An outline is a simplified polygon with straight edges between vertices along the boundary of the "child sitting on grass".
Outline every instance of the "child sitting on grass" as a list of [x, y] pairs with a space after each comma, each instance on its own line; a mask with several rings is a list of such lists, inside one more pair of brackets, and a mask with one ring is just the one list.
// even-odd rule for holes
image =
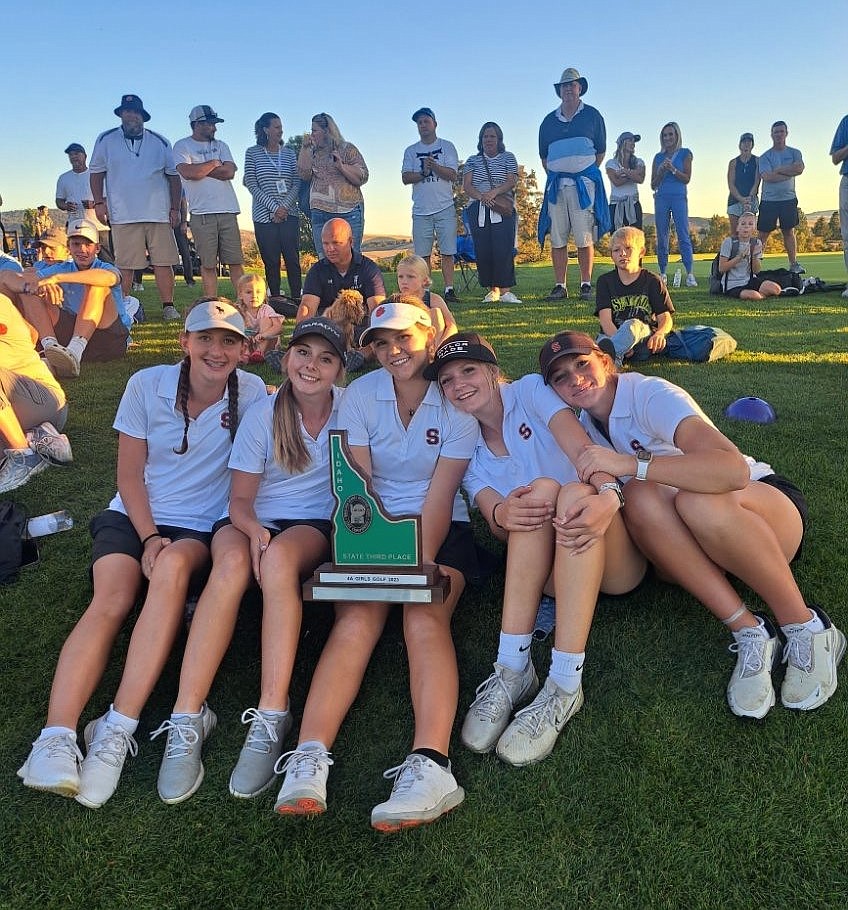
[[[734, 238], [726, 237], [720, 246], [718, 271], [724, 277], [724, 296], [750, 300], [761, 300], [767, 297], [781, 295], [782, 291], [781, 286], [775, 281], [760, 279], [759, 274], [762, 266], [763, 244], [755, 235], [756, 227], [756, 216], [751, 212], [741, 214], [738, 220], [737, 227], [738, 248], [736, 254], [732, 256]], [[791, 287], [792, 292], [797, 296], [798, 290]]]
[[237, 284], [237, 308], [243, 317], [248, 338], [247, 360], [251, 363], [263, 363], [265, 356], [277, 347], [285, 317], [277, 313], [267, 301], [267, 285], [262, 276], [247, 274], [241, 277]]
[[654, 354], [661, 354], [666, 346], [666, 336], [672, 331], [672, 315], [674, 308], [666, 286], [658, 276], [642, 268], [641, 262], [645, 252], [645, 235], [638, 227], [626, 226], [615, 231], [611, 238], [611, 255], [616, 269], [599, 277], [597, 284], [595, 313], [599, 317], [601, 332], [597, 340], [598, 346], [620, 366], [625, 359], [644, 360]]

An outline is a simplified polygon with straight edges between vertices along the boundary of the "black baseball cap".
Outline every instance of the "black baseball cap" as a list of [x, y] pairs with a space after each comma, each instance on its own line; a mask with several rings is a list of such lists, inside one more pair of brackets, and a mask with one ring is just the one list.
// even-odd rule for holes
[[338, 325], [334, 321], [321, 317], [312, 317], [302, 321], [295, 326], [291, 338], [287, 347], [290, 347], [299, 340], [310, 335], [317, 335], [331, 344], [334, 349], [343, 360], [347, 349], [347, 342], [344, 334]]
[[558, 334], [545, 343], [539, 354], [539, 360], [542, 375], [546, 384], [549, 382], [549, 376], [555, 362], [564, 356], [580, 354], [585, 355], [595, 352], [603, 353], [590, 335], [581, 332], [567, 331]]
[[426, 367], [423, 374], [424, 378], [431, 381], [436, 380], [442, 367], [454, 360], [469, 360], [496, 365], [498, 361], [494, 351], [488, 341], [476, 332], [461, 332], [451, 337], [440, 345], [436, 351], [433, 362]]

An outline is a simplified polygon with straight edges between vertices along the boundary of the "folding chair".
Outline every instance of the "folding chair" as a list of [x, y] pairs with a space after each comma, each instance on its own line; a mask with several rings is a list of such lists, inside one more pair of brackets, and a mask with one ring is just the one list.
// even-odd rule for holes
[[459, 266], [460, 283], [465, 291], [471, 291], [473, 282], [478, 284], [476, 266], [476, 255], [466, 208], [461, 215], [465, 233], [457, 236], [457, 250], [454, 260], [454, 264]]

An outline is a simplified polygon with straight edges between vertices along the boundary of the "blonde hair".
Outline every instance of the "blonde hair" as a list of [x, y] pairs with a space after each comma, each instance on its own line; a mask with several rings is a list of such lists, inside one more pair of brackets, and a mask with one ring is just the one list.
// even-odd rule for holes
[[617, 241], [626, 243], [630, 243], [631, 246], [635, 246], [644, 251], [646, 245], [644, 232], [634, 226], [623, 226], [612, 233], [610, 240], [610, 249]]
[[396, 269], [396, 273], [399, 272], [402, 266], [407, 267], [417, 275], [421, 281], [424, 288], [429, 288], [431, 284], [430, 270], [426, 260], [417, 255], [411, 254], [401, 259], [398, 263]]
[[662, 133], [669, 127], [674, 129], [676, 137], [676, 142], [672, 149], [672, 153], [678, 151], [682, 145], [682, 134], [679, 125], [675, 122], [672, 121], [665, 124], [660, 131], [660, 146], [662, 149]]
[[[289, 474], [303, 474], [312, 464], [311, 456], [306, 446], [300, 431], [301, 421], [301, 411], [295, 398], [293, 389], [287, 374], [287, 363], [289, 355], [288, 350], [282, 359], [281, 368], [284, 378], [276, 394], [272, 414], [274, 457], [279, 466]], [[334, 355], [339, 359], [339, 367], [335, 383], [339, 385], [345, 374], [345, 361], [334, 351]]]
[[261, 293], [255, 293], [255, 298], [264, 301], [267, 296], [267, 282], [262, 276], [255, 274], [243, 274], [236, 284], [237, 298], [238, 302], [241, 303], [241, 295], [242, 289], [250, 285], [256, 288], [263, 288]]

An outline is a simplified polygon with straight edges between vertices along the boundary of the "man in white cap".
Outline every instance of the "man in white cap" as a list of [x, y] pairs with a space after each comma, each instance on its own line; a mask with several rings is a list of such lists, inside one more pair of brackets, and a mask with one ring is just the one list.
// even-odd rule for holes
[[90, 174], [87, 164], [87, 157], [85, 149], [80, 143], [72, 142], [64, 151], [71, 165], [71, 170], [62, 173], [57, 180], [56, 193], [56, 204], [59, 209], [66, 212], [68, 221], [85, 218], [97, 224], [101, 247], [101, 256], [107, 261], [106, 253], [110, 246], [110, 235], [108, 226], [99, 222], [94, 211], [94, 197], [91, 189]]
[[217, 296], [217, 261], [229, 267], [230, 278], [234, 287], [243, 274], [243, 256], [237, 219], [240, 209], [232, 183], [237, 167], [227, 144], [216, 138], [216, 126], [223, 121], [209, 105], [197, 105], [191, 111], [188, 117], [193, 134], [176, 142], [173, 148], [177, 171], [182, 179], [188, 210], [191, 216], [190, 227], [201, 264], [201, 279], [204, 296]]
[[121, 272], [123, 292], [129, 294], [135, 270], [146, 268], [149, 256], [163, 308], [163, 320], [174, 321], [182, 319], [173, 304], [174, 277], [173, 268], [179, 259], [173, 231], [180, 223], [181, 182], [176, 169], [171, 145], [165, 137], [143, 126], [151, 118], [138, 95], [125, 94], [114, 112], [121, 120], [121, 126], [102, 133], [96, 141], [90, 162], [91, 184], [97, 219], [111, 224], [116, 263]]
[[99, 250], [97, 224], [85, 219], [77, 219], [68, 223], [68, 243], [72, 259], [38, 270], [27, 270], [21, 277], [20, 299], [25, 317], [38, 333], [45, 358], [59, 377], [78, 377], [83, 357], [88, 362], [118, 359], [126, 353], [130, 318], [127, 313], [121, 289], [121, 273], [118, 268], [97, 258]]
[[594, 259], [594, 241], [609, 230], [609, 212], [603, 181], [599, 167], [606, 154], [606, 130], [603, 118], [597, 110], [580, 101], [588, 88], [587, 80], [572, 66], [563, 71], [560, 81], [554, 84], [555, 93], [561, 100], [561, 105], [545, 117], [539, 129], [539, 154], [548, 177], [539, 223], [540, 244], [549, 230], [551, 235], [552, 257], [556, 284], [546, 300], [566, 299], [567, 246], [569, 235], [573, 235], [577, 248], [581, 279], [580, 298], [588, 301], [592, 295], [591, 277]]

